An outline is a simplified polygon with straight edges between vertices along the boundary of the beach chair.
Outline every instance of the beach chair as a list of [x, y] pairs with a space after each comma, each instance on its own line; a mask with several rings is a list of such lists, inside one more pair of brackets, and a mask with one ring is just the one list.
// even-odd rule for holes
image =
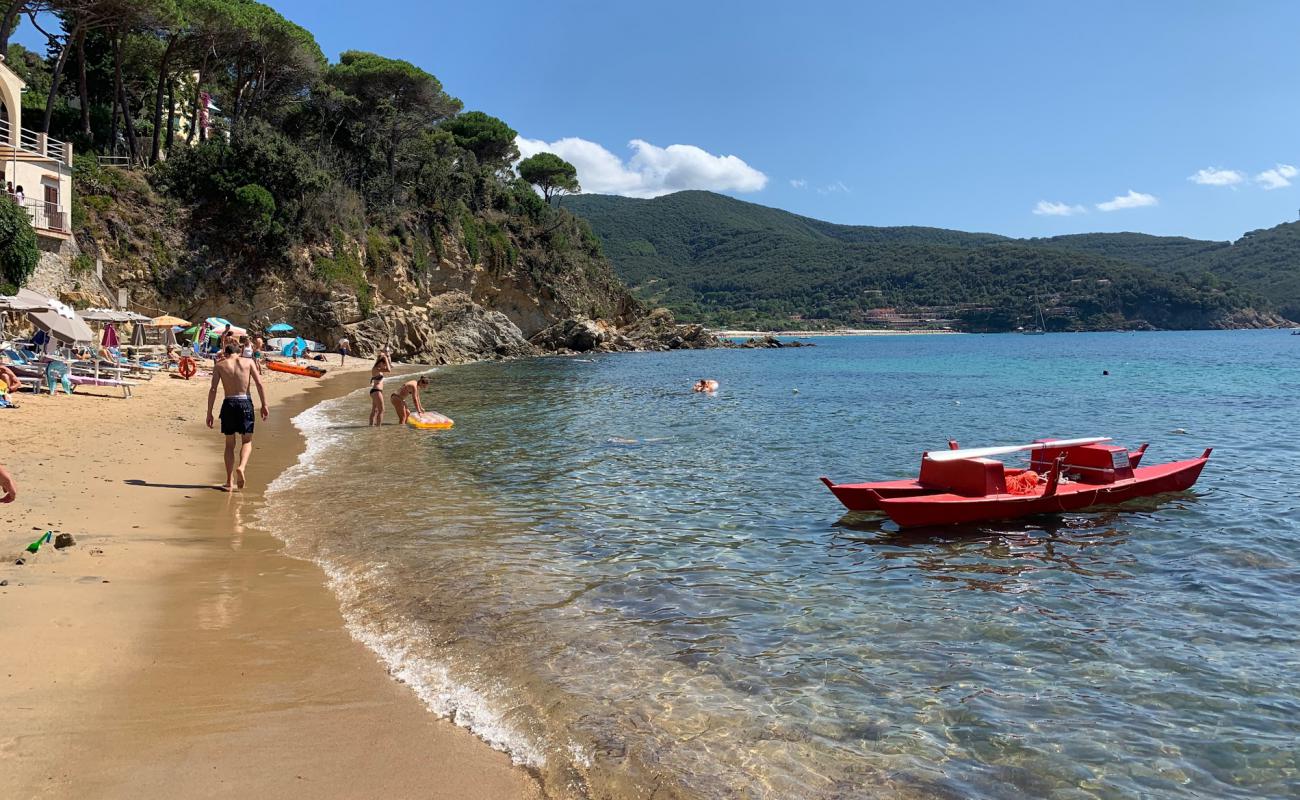
[[62, 387], [65, 393], [70, 395], [74, 389], [67, 365], [60, 361], [49, 361], [45, 368], [45, 384], [50, 396], [56, 395], [56, 388]]

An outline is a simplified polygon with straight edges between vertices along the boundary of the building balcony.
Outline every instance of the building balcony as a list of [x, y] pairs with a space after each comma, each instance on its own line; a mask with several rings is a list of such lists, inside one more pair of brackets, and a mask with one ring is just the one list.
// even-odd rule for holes
[[70, 143], [50, 138], [44, 133], [37, 132], [24, 128], [13, 128], [8, 120], [0, 119], [0, 154], [4, 159], [45, 160], [72, 167], [73, 148]]
[[38, 234], [51, 234], [59, 236], [71, 236], [68, 214], [65, 209], [55, 204], [34, 200], [27, 200], [22, 204], [30, 219], [33, 227]]

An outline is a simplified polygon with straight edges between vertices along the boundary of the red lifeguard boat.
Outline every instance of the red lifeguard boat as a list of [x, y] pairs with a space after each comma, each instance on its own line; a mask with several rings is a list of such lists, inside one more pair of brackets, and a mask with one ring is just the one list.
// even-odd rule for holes
[[[951, 525], [1076, 510], [1190, 488], [1197, 480], [1213, 449], [1207, 448], [1199, 458], [1140, 468], [1147, 444], [1131, 452], [1121, 447], [1107, 445], [1108, 437], [1076, 439], [1043, 439], [1030, 444], [929, 452], [924, 454], [918, 479], [837, 485], [825, 477], [821, 479], [848, 509], [856, 511], [882, 510], [902, 528]], [[1011, 469], [990, 456], [1006, 455], [1028, 451], [1031, 461], [1028, 469]]]

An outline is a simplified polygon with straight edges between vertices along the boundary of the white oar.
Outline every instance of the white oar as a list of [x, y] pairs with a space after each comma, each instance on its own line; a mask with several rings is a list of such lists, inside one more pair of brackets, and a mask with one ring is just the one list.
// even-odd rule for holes
[[1083, 438], [1055, 440], [1047, 442], [1009, 446], [999, 446], [941, 451], [927, 453], [926, 458], [935, 461], [944, 461], [961, 459], [978, 458], [1009, 454], [1019, 452], [1070, 447], [1111, 441], [1111, 437], [1090, 437]]

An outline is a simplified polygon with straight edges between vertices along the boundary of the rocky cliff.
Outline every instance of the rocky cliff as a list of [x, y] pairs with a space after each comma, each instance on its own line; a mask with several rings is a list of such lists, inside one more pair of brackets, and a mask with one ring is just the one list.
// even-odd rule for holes
[[[332, 345], [345, 335], [362, 354], [387, 346], [398, 360], [438, 364], [563, 352], [710, 347], [719, 343], [699, 326], [679, 326], [667, 310], [648, 310], [633, 298], [613, 272], [584, 223], [567, 215], [542, 227], [519, 217], [490, 212], [463, 213], [449, 225], [417, 228], [395, 218], [389, 226], [349, 230], [341, 227], [267, 257], [264, 249], [241, 248], [239, 231], [218, 229], [197, 210], [155, 191], [143, 174], [102, 170], [80, 182], [73, 220], [80, 252], [60, 290], [84, 303], [125, 288], [132, 308], [148, 314], [175, 313], [192, 320], [218, 315], [259, 328], [277, 322], [290, 322], [302, 336]], [[102, 264], [102, 280], [92, 273], [97, 258]]]

